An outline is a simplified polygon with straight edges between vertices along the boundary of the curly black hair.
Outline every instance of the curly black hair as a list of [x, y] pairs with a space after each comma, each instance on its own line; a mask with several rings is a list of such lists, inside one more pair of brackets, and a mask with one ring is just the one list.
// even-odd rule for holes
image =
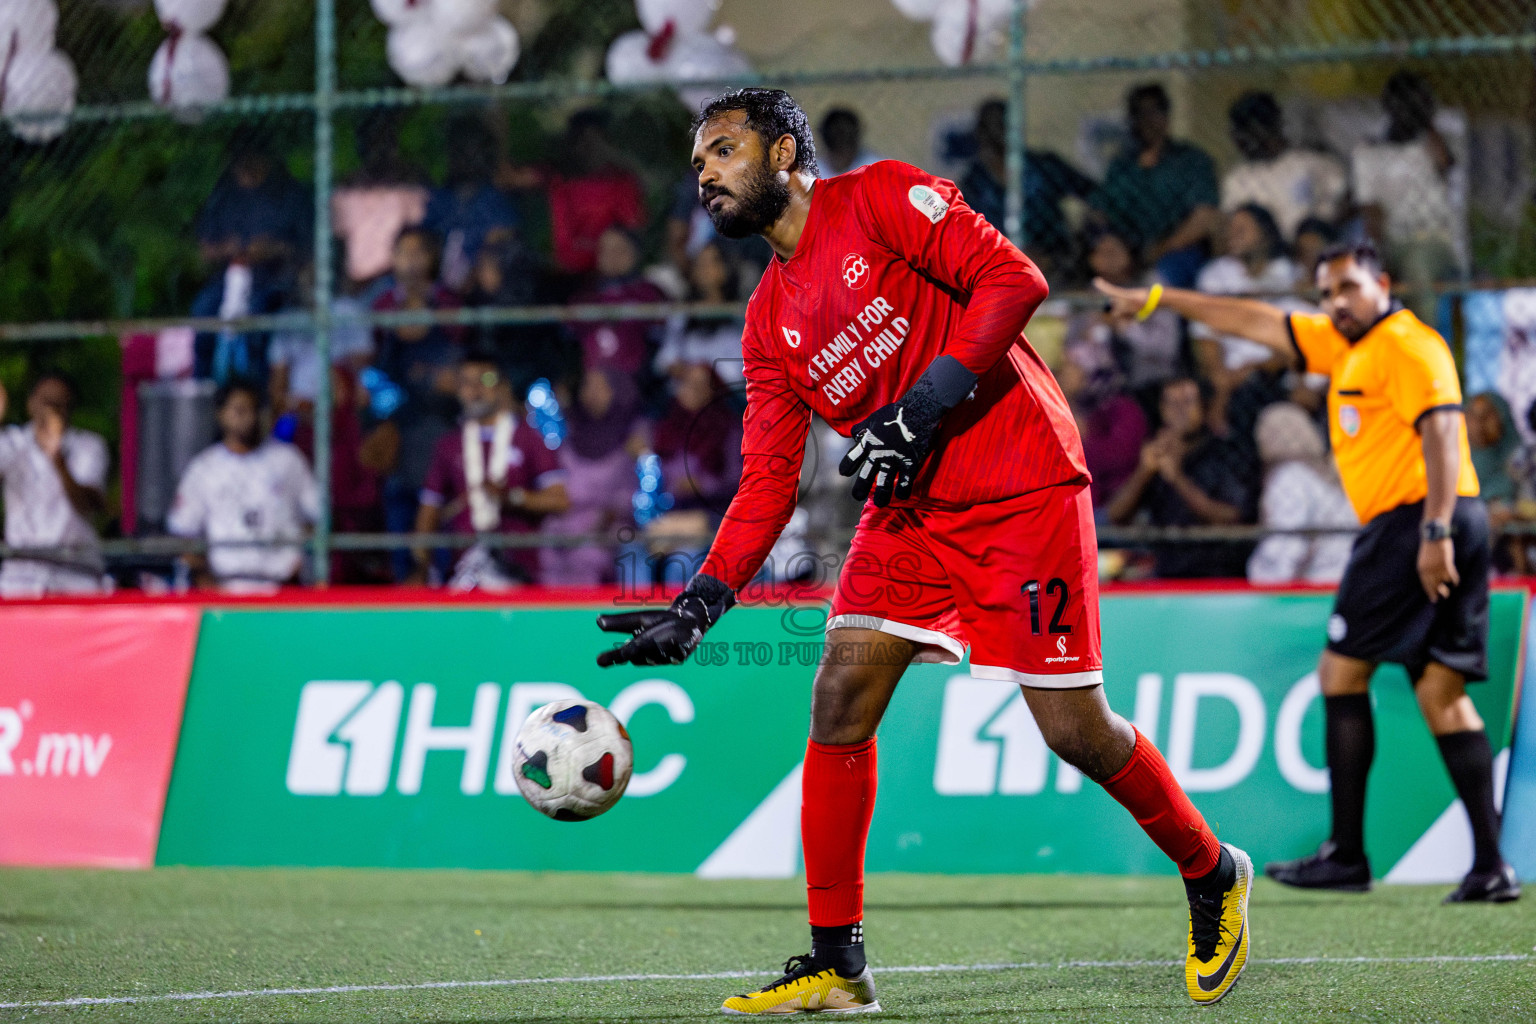
[[701, 106], [690, 127], [690, 133], [696, 135], [701, 126], [713, 118], [737, 111], [745, 112], [748, 126], [762, 139], [765, 149], [784, 135], [791, 135], [796, 143], [796, 159], [790, 169], [818, 176], [820, 172], [811, 125], [805, 112], [790, 94], [780, 89], [748, 87], [728, 91], [708, 101]]

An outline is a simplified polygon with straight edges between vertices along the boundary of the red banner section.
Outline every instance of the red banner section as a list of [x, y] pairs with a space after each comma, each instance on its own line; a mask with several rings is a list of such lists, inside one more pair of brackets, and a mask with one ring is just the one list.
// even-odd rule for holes
[[198, 607], [0, 607], [0, 856], [0, 864], [148, 867], [153, 864], [201, 615]]

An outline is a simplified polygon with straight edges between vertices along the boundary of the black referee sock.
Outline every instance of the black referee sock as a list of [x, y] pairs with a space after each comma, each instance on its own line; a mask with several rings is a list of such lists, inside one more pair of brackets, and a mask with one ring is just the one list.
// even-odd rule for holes
[[1375, 739], [1373, 716], [1368, 693], [1325, 697], [1325, 747], [1329, 770], [1332, 814], [1332, 840], [1335, 845], [1334, 859], [1342, 863], [1357, 864], [1365, 859], [1363, 827], [1367, 777], [1374, 757]]
[[812, 926], [811, 958], [819, 965], [832, 968], [844, 977], [852, 978], [863, 972], [866, 966], [863, 937], [863, 926], [861, 921], [850, 925], [829, 927], [825, 926]]
[[1457, 793], [1465, 806], [1470, 821], [1474, 845], [1473, 873], [1490, 873], [1498, 870], [1503, 861], [1499, 848], [1500, 818], [1495, 805], [1491, 747], [1485, 731], [1477, 729], [1436, 736], [1436, 740]]

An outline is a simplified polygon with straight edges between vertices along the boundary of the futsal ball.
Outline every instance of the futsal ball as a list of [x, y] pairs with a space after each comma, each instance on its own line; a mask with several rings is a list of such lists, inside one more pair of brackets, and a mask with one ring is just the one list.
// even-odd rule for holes
[[624, 727], [604, 706], [587, 700], [563, 700], [545, 705], [533, 711], [517, 734], [513, 769], [518, 787], [529, 803], [541, 813], [560, 821], [584, 821], [606, 812], [620, 799], [630, 780], [633, 764], [632, 744]]

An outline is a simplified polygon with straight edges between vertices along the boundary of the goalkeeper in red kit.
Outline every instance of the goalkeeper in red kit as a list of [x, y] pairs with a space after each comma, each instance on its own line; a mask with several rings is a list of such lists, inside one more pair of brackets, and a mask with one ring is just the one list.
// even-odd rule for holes
[[[598, 657], [599, 664], [667, 665], [684, 661], [761, 566], [793, 511], [811, 413], [819, 414], [854, 443], [840, 467], [864, 509], [829, 612], [825, 655], [814, 679], [810, 734], [802, 776], [802, 834], [811, 930], [810, 955], [791, 957], [777, 982], [724, 1002], [726, 1014], [878, 1011], [863, 942], [863, 859], [876, 791], [876, 729], [908, 662], [958, 663], [969, 647], [973, 676], [1016, 682], [1052, 751], [1107, 789], [1179, 867], [1191, 910], [1185, 983], [1193, 1001], [1210, 1004], [1228, 992], [1248, 960], [1247, 902], [1253, 873], [1248, 855], [1216, 838], [1150, 741], [1107, 706], [1102, 687], [1095, 534], [1082, 444], [1058, 384], [1021, 332], [1049, 289], [1035, 264], [966, 204], [953, 183], [890, 160], [821, 181], [804, 110], [784, 91], [754, 88], [729, 92], [705, 105], [695, 120], [693, 155], [701, 201], [719, 232], [734, 239], [760, 233], [777, 253], [748, 305], [743, 347], [746, 394], [742, 482], [701, 569], [668, 609], [600, 616], [601, 628], [634, 635]], [[903, 656], [862, 665], [856, 652], [878, 645]]]

